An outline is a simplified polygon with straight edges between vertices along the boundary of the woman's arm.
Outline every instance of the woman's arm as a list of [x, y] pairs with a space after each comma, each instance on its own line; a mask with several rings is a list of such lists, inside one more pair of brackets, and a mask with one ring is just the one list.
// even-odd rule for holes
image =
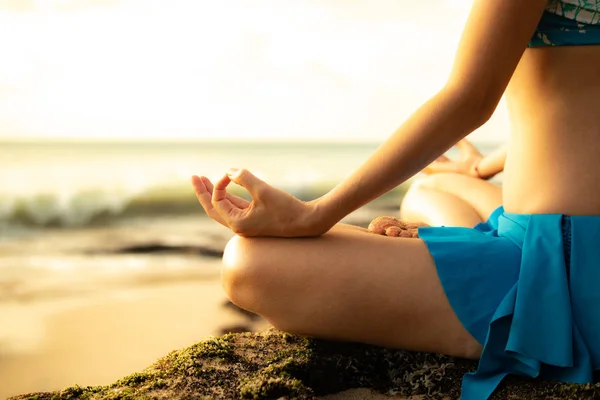
[[346, 215], [390, 190], [421, 170], [450, 148], [456, 142], [486, 122], [494, 111], [540, 19], [547, 0], [476, 0], [465, 27], [448, 82], [440, 92], [416, 111], [364, 164], [326, 195], [312, 202], [314, 209], [314, 223], [322, 228], [331, 227]]
[[494, 151], [488, 155], [481, 159], [475, 168], [478, 176], [483, 179], [489, 179], [496, 175], [504, 170], [504, 167], [508, 150], [508, 145], [505, 145], [498, 148]]

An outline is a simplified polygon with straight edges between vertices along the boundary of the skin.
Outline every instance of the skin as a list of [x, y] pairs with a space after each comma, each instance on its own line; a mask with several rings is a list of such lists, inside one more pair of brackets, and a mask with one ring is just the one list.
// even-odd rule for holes
[[[501, 172], [504, 168], [508, 146], [501, 146], [493, 152], [485, 157], [467, 140], [463, 139], [456, 144], [460, 151], [457, 161], [444, 156], [439, 158], [422, 171], [430, 176], [415, 182], [404, 197], [400, 208], [400, 220], [380, 219], [371, 223], [378, 233], [390, 236], [401, 236], [406, 234], [402, 227], [392, 228], [401, 224], [396, 221], [417, 222], [432, 226], [455, 226], [472, 227], [481, 222], [486, 221], [494, 210], [502, 204], [502, 190], [501, 186], [486, 180]], [[411, 232], [413, 237], [419, 237], [414, 227]]]
[[[573, 47], [525, 48], [543, 12], [546, 0], [476, 0], [457, 51], [453, 70], [444, 88], [414, 113], [361, 167], [322, 198], [306, 203], [261, 181], [245, 170], [231, 171], [211, 188], [205, 178], [194, 177], [193, 182], [199, 201], [211, 217], [231, 228], [236, 234], [225, 249], [222, 274], [225, 291], [234, 303], [262, 315], [276, 327], [300, 334], [474, 358], [480, 357], [481, 346], [465, 330], [453, 312], [441, 286], [433, 261], [424, 242], [419, 239], [392, 238], [336, 223], [344, 216], [394, 187], [427, 166], [454, 144], [488, 120], [503, 94], [507, 95], [513, 126], [510, 149], [506, 162], [503, 203], [507, 211], [517, 213], [554, 213], [600, 215], [600, 161], [598, 154], [600, 127], [597, 110], [600, 99], [600, 46]], [[253, 200], [246, 205], [225, 193], [231, 181], [247, 188]]]
[[494, 210], [502, 204], [502, 189], [499, 185], [477, 178], [455, 173], [439, 173], [428, 177], [413, 184], [403, 199], [400, 211], [400, 219], [409, 222], [418, 221], [431, 226], [457, 226], [472, 227], [481, 222], [486, 221]]

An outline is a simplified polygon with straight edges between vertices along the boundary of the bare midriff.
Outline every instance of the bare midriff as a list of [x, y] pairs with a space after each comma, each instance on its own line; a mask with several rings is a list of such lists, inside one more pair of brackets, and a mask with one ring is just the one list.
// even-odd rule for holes
[[600, 215], [600, 46], [580, 46], [531, 48], [526, 50], [506, 91], [506, 95], [511, 123], [511, 143], [505, 167], [503, 191], [503, 205], [507, 212], [528, 214], [559, 213], [570, 215]]

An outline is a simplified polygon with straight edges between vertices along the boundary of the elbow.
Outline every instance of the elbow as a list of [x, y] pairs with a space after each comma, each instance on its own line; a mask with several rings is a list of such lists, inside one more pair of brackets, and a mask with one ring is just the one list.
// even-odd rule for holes
[[491, 101], [484, 99], [480, 99], [476, 97], [474, 98], [470, 98], [466, 100], [468, 106], [472, 111], [473, 117], [473, 121], [475, 125], [475, 130], [482, 126], [490, 120], [494, 113], [499, 101]]
[[464, 117], [464, 121], [470, 125], [470, 129], [475, 130], [485, 124], [493, 115], [502, 95], [492, 91], [474, 87], [474, 85], [455, 85], [449, 84], [444, 87], [443, 92], [452, 99], [453, 103], [457, 105], [460, 109], [460, 114]]

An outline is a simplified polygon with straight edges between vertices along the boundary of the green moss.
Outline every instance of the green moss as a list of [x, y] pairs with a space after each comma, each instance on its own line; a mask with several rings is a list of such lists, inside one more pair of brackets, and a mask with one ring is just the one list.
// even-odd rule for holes
[[243, 381], [238, 387], [239, 393], [242, 399], [252, 399], [256, 400], [265, 399], [277, 399], [283, 397], [298, 399], [312, 399], [313, 397], [309, 389], [304, 386], [300, 380], [284, 377], [257, 376]]
[[[459, 398], [462, 375], [477, 368], [475, 362], [432, 354], [401, 351], [360, 344], [342, 343], [308, 339], [273, 330], [258, 334], [231, 334], [218, 338], [211, 338], [179, 351], [171, 352], [143, 371], [128, 376], [108, 386], [88, 387], [74, 387], [51, 393], [35, 393], [14, 398], [44, 400], [105, 399], [115, 400], [144, 399], [267, 399], [278, 398], [309, 399], [353, 388], [366, 387], [384, 393], [431, 398]], [[507, 379], [492, 398], [499, 399], [600, 399], [600, 385], [570, 385], [512, 377]]]
[[231, 342], [232, 336], [227, 334], [227, 337], [219, 338], [212, 338], [200, 343], [196, 345], [194, 345], [198, 348], [193, 350], [197, 352], [197, 357], [217, 358], [230, 359], [234, 358], [234, 347]]
[[230, 343], [231, 338], [223, 337], [221, 338], [211, 338], [191, 346], [178, 352], [172, 352], [164, 359], [159, 362], [161, 368], [186, 375], [198, 375], [207, 360], [214, 360], [235, 361], [234, 346]]
[[122, 386], [129, 386], [134, 387], [139, 386], [147, 381], [153, 377], [150, 374], [144, 372], [140, 373], [134, 373], [116, 382], [111, 386], [115, 387]]
[[160, 378], [156, 378], [149, 382], [146, 388], [146, 389], [150, 390], [165, 389], [168, 387], [168, 383], [167, 379]]

